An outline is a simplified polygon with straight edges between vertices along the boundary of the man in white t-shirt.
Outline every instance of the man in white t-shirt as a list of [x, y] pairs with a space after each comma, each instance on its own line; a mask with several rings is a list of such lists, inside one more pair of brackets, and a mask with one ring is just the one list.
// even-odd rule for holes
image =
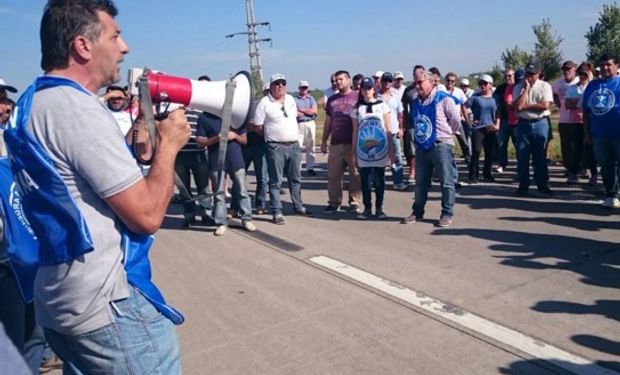
[[262, 133], [267, 144], [267, 159], [269, 179], [269, 191], [271, 212], [273, 216], [273, 223], [280, 225], [285, 224], [280, 196], [280, 191], [283, 177], [287, 176], [291, 197], [296, 214], [307, 216], [311, 214], [304, 207], [301, 197], [301, 150], [298, 140], [297, 105], [294, 98], [286, 92], [286, 79], [284, 75], [277, 73], [271, 76], [269, 94], [261, 99], [258, 103], [250, 127], [253, 131]]
[[577, 64], [570, 60], [566, 60], [561, 67], [563, 78], [556, 81], [552, 86], [554, 103], [559, 110], [559, 127], [561, 149], [563, 164], [568, 174], [567, 183], [577, 183], [579, 180], [578, 176], [580, 160], [575, 160], [574, 155], [575, 153], [572, 146], [575, 142], [576, 133], [575, 130], [582, 126], [581, 115], [580, 111], [576, 109], [569, 109], [564, 105], [568, 88], [572, 85], [579, 83], [576, 73]]
[[393, 148], [393, 159], [391, 164], [393, 180], [393, 186], [395, 190], [403, 191], [407, 188], [404, 182], [401, 146], [401, 140], [403, 136], [403, 105], [396, 90], [392, 86], [394, 80], [391, 73], [386, 72], [381, 76], [380, 83], [381, 87], [378, 93], [379, 98], [387, 105], [390, 110], [391, 119], [389, 133]]

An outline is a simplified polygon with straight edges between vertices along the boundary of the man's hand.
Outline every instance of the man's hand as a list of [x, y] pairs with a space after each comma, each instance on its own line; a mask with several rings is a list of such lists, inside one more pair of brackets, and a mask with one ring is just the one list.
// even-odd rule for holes
[[173, 147], [178, 152], [188, 141], [190, 137], [190, 127], [187, 121], [184, 108], [179, 108], [169, 113], [167, 118], [159, 122], [157, 129], [158, 139], [159, 143], [166, 143]]
[[325, 154], [327, 153], [327, 146], [326, 142], [322, 142], [320, 148], [322, 153]]

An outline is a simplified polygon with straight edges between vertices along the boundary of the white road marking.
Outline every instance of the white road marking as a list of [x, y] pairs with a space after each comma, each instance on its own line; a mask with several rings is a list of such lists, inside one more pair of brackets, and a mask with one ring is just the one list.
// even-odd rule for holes
[[500, 325], [468, 312], [456, 306], [451, 305], [380, 277], [325, 256], [317, 256], [309, 259], [314, 263], [342, 275], [434, 314], [469, 329], [544, 361], [579, 375], [620, 375], [619, 373], [595, 364], [590, 360], [568, 352], [506, 327]]

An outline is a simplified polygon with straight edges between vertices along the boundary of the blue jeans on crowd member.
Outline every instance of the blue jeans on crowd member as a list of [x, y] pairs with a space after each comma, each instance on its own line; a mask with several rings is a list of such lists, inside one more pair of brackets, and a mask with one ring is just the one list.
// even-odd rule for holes
[[282, 205], [280, 193], [283, 177], [287, 177], [292, 202], [296, 212], [303, 212], [305, 209], [301, 197], [301, 150], [298, 141], [288, 143], [281, 143], [269, 142], [267, 148], [267, 159], [269, 178], [270, 211], [274, 215], [278, 215], [282, 213]]
[[620, 137], [614, 138], [606, 138], [592, 137], [592, 144], [596, 159], [601, 166], [601, 174], [605, 190], [606, 197], [610, 198], [618, 197], [620, 173]]
[[547, 118], [543, 118], [538, 120], [530, 120], [520, 119], [515, 130], [515, 135], [517, 142], [517, 169], [519, 181], [519, 190], [526, 192], [528, 191], [530, 182], [529, 167], [530, 154], [532, 155], [534, 174], [534, 178], [539, 190], [548, 188], [548, 168], [546, 158], [545, 148], [548, 141], [549, 129], [549, 122]]
[[400, 139], [397, 134], [392, 134], [391, 137], [393, 147], [393, 151], [394, 159], [392, 162], [391, 166], [393, 178], [393, 184], [398, 185], [402, 184], [404, 179], [403, 176], [403, 165], [402, 158], [401, 143]]
[[4, 325], [7, 335], [15, 347], [20, 353], [33, 374], [38, 374], [45, 346], [45, 341], [43, 329], [35, 323], [35, 318], [34, 307], [32, 303], [28, 304], [24, 303], [21, 297], [17, 283], [11, 270], [8, 265], [0, 265], [0, 322]]
[[385, 167], [360, 167], [358, 169], [360, 174], [361, 186], [364, 208], [368, 211], [372, 210], [371, 183], [374, 185], [376, 200], [375, 205], [377, 214], [383, 209], [385, 186]]
[[[233, 173], [228, 173], [231, 179], [233, 185], [232, 190], [231, 206], [234, 210], [238, 211], [241, 217], [242, 221], [252, 221], [252, 213], [251, 200], [248, 193], [246, 185], [246, 176], [245, 169], [242, 168]], [[227, 225], [227, 208], [225, 194], [215, 194], [215, 200], [213, 218], [216, 225]], [[211, 177], [212, 181], [217, 181], [217, 172], [212, 172]], [[223, 188], [225, 178], [223, 178], [219, 185]], [[220, 191], [219, 187], [216, 191]]]
[[63, 375], [102, 374], [181, 374], [179, 343], [173, 323], [156, 310], [140, 292], [129, 286], [130, 295], [127, 299], [111, 302], [111, 313], [114, 317], [114, 322], [96, 330], [80, 335], [64, 335], [49, 329], [45, 329], [46, 338], [57, 355], [64, 361]]
[[498, 164], [504, 169], [508, 164], [508, 140], [511, 140], [516, 150], [517, 148], [517, 141], [515, 135], [515, 130], [516, 126], [511, 126], [507, 120], [501, 120], [500, 125], [497, 142], [498, 142]]
[[250, 164], [254, 163], [254, 169], [256, 180], [255, 200], [254, 205], [256, 209], [266, 209], [266, 196], [269, 189], [269, 178], [267, 160], [267, 147], [265, 143], [259, 143], [261, 144], [251, 145], [243, 147], [243, 154], [246, 172], [248, 171]]
[[455, 190], [453, 162], [452, 145], [447, 143], [435, 143], [429, 150], [417, 149], [415, 158], [416, 172], [415, 199], [412, 207], [413, 213], [417, 218], [423, 218], [425, 211], [425, 206], [433, 172], [433, 168], [437, 171], [440, 181], [442, 197], [441, 202], [441, 216], [445, 216], [452, 217], [455, 200]]

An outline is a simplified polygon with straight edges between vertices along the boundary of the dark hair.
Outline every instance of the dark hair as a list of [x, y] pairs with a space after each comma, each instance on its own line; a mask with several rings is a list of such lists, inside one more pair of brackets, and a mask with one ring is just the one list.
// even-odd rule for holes
[[415, 65], [413, 69], [413, 71], [419, 70], [420, 69], [425, 70], [425, 67], [422, 65]]
[[211, 81], [211, 78], [207, 75], [202, 75], [197, 79], [200, 81]]
[[107, 93], [114, 90], [123, 91], [124, 93], [125, 89], [124, 88], [116, 85], [108, 85], [106, 89], [106, 93]]
[[428, 70], [435, 75], [441, 76], [441, 74], [438, 68], [436, 67], [432, 67]]
[[359, 81], [357, 80], [361, 81], [364, 77], [364, 75], [360, 73], [359, 73], [355, 75], [354, 75], [352, 79], [354, 81]]
[[609, 60], [613, 60], [614, 64], [618, 64], [618, 58], [615, 54], [611, 53], [604, 53], [599, 57], [598, 62], [601, 63], [599, 62], [604, 62]]
[[334, 77], [336, 77], [344, 74], [345, 76], [346, 74], [347, 78], [350, 78], [350, 75], [348, 71], [344, 70], [340, 70], [334, 73]]
[[96, 41], [100, 36], [102, 29], [97, 12], [102, 11], [114, 17], [119, 13], [111, 0], [49, 0], [44, 10], [40, 28], [41, 52], [42, 52], [41, 67], [44, 71], [67, 68], [72, 44], [75, 37], [82, 35], [92, 41]]
[[446, 81], [448, 77], [454, 77], [456, 79], [459, 77], [455, 74], [457, 73], [452, 72], [448, 72], [445, 77]]

